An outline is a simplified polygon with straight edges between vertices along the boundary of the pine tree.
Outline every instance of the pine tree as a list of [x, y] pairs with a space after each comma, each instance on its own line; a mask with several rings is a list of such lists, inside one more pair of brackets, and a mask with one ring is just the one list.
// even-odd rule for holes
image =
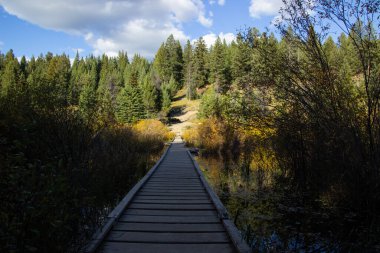
[[194, 82], [195, 80], [196, 87], [201, 87], [205, 85], [208, 78], [208, 71], [206, 67], [206, 58], [208, 53], [206, 45], [204, 40], [201, 36], [196, 43], [192, 60], [193, 68]]
[[13, 100], [12, 96], [17, 96], [21, 88], [20, 85], [20, 72], [21, 72], [19, 64], [13, 53], [13, 49], [7, 52], [7, 53], [4, 60], [4, 65], [1, 77], [0, 88], [1, 88], [0, 93], [0, 97], [7, 97]]
[[169, 62], [169, 68], [170, 72], [168, 73], [169, 75], [164, 78], [165, 82], [169, 80], [166, 78], [173, 76], [177, 84], [181, 85], [182, 83], [183, 75], [182, 77], [183, 61], [182, 48], [179, 42], [175, 40], [173, 35], [170, 35], [167, 39], [165, 45], [166, 50], [169, 56], [168, 58]]
[[247, 41], [244, 41], [241, 35], [237, 35], [237, 42], [233, 52], [232, 59], [232, 65], [231, 67], [232, 71], [232, 75], [234, 82], [240, 89], [244, 89], [250, 85], [251, 81], [250, 77], [252, 70], [251, 59], [252, 61], [252, 53]]
[[191, 44], [189, 40], [187, 40], [186, 46], [185, 46], [183, 55], [184, 63], [183, 73], [184, 79], [184, 84], [186, 88], [186, 97], [191, 100], [196, 99], [197, 96], [196, 91], [196, 84], [194, 80], [194, 74], [193, 67], [194, 69], [193, 62], [193, 50]]
[[210, 69], [210, 74], [209, 79], [211, 83], [215, 83], [216, 90], [219, 92], [224, 93], [228, 90], [230, 82], [230, 70], [227, 59], [227, 48], [225, 44], [222, 44], [221, 39], [218, 37], [210, 53], [210, 61], [209, 65]]
[[162, 85], [162, 110], [166, 112], [169, 110], [171, 103], [171, 95], [172, 91], [169, 83], [165, 82]]
[[148, 116], [152, 116], [153, 114], [159, 110], [159, 96], [157, 88], [154, 85], [152, 81], [151, 73], [149, 72], [146, 76], [145, 74], [144, 80], [141, 86], [143, 103], [147, 112]]
[[171, 71], [170, 64], [170, 56], [168, 51], [164, 43], [162, 43], [156, 54], [153, 64], [153, 67], [155, 71], [158, 75], [160, 79], [161, 82], [165, 82], [169, 81]]
[[80, 94], [79, 99], [79, 107], [84, 119], [88, 122], [88, 121], [92, 120], [95, 113], [96, 113], [97, 107], [97, 99], [96, 92], [89, 82], [89, 84], [84, 86]]
[[116, 116], [118, 123], [133, 123], [141, 119], [145, 118], [145, 110], [142, 97], [140, 91], [138, 87], [126, 86], [119, 94], [117, 98]]

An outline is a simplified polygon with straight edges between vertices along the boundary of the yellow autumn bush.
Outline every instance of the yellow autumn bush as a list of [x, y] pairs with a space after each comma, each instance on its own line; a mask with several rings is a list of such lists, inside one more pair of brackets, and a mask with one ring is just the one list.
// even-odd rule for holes
[[133, 127], [133, 128], [142, 138], [159, 140], [163, 142], [167, 142], [173, 140], [175, 136], [175, 133], [171, 132], [170, 129], [161, 122], [159, 120], [151, 119], [145, 119], [147, 120], [142, 120], [136, 123]]
[[197, 126], [185, 130], [182, 136], [183, 138], [189, 146], [196, 146], [206, 151], [211, 153], [220, 151], [226, 140], [224, 136], [226, 133], [226, 126], [216, 118], [212, 117], [212, 118], [205, 119], [199, 122]]
[[182, 135], [183, 140], [185, 141], [187, 146], [198, 146], [198, 137], [197, 128], [195, 127], [192, 127], [185, 129]]

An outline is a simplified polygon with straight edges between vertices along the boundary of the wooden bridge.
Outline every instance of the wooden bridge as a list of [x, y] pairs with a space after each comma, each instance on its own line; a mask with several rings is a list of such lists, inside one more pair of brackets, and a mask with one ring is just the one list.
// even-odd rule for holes
[[169, 147], [161, 158], [147, 174], [124, 198], [114, 210], [110, 213], [104, 226], [97, 231], [87, 248], [87, 252], [100, 252], [111, 253], [126, 252], [130, 253], [135, 252], [143, 253], [148, 252], [178, 252], [182, 253], [191, 252], [201, 253], [206, 252], [215, 252], [219, 253], [230, 252], [250, 252], [249, 248], [240, 235], [237, 229], [228, 217], [227, 211], [206, 181], [196, 162], [193, 158], [180, 139], [176, 139]]

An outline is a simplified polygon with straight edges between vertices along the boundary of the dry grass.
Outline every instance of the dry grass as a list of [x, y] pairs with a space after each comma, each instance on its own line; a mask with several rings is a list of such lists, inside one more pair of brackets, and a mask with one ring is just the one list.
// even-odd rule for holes
[[193, 125], [198, 123], [197, 115], [199, 108], [200, 103], [200, 99], [194, 100], [188, 100], [186, 97], [186, 88], [179, 90], [174, 98], [172, 103], [171, 105], [171, 109], [173, 109], [180, 108], [181, 110], [180, 114], [172, 118], [174, 118], [178, 119], [179, 123], [172, 124], [170, 127], [171, 130], [177, 134], [182, 136], [185, 130], [186, 129], [193, 126]]

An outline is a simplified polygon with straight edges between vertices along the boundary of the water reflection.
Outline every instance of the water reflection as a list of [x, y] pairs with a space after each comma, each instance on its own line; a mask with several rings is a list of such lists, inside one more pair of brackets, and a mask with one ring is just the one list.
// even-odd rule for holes
[[328, 209], [323, 208], [316, 202], [305, 200], [306, 198], [288, 189], [284, 188], [284, 184], [279, 183], [280, 172], [274, 158], [270, 156], [264, 157], [248, 159], [241, 158], [236, 161], [226, 161], [213, 157], [198, 157], [197, 159], [207, 179], [228, 210], [231, 218], [241, 231], [243, 236], [254, 252], [351, 252], [362, 251], [368, 252], [360, 242], [357, 235], [357, 225], [355, 219], [335, 215]]

